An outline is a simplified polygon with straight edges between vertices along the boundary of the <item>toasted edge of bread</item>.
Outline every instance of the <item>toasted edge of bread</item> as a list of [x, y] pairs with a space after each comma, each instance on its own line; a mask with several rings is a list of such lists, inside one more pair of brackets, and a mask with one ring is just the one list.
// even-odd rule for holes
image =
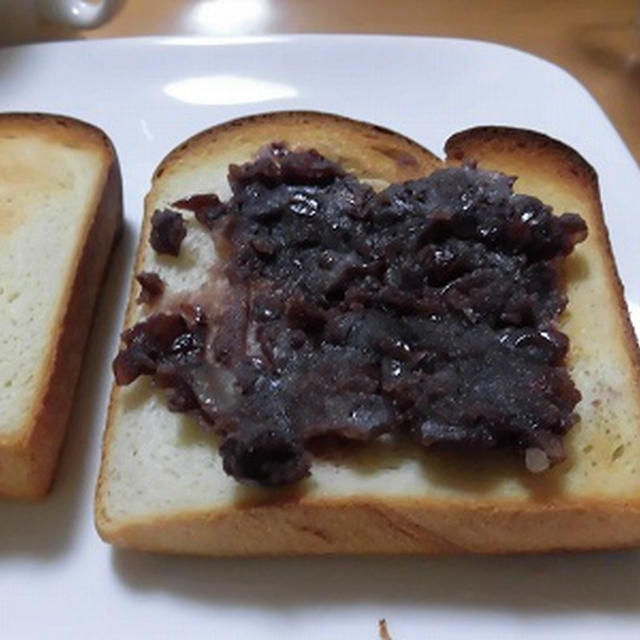
[[[84, 224], [78, 235], [68, 279], [56, 307], [55, 330], [49, 337], [47, 347], [34, 373], [39, 382], [34, 395], [35, 400], [21, 425], [8, 434], [0, 435], [0, 497], [34, 499], [46, 496], [52, 484], [73, 403], [74, 391], [80, 371], [85, 344], [90, 328], [97, 295], [105, 273], [109, 255], [122, 227], [122, 188], [119, 164], [113, 144], [103, 131], [85, 122], [66, 116], [36, 113], [2, 113], [0, 117], [0, 133], [10, 132], [15, 138], [36, 136], [47, 144], [82, 148], [99, 155], [102, 169], [96, 179], [91, 196], [92, 203], [83, 216]], [[31, 184], [32, 188], [46, 189], [45, 185]]]
[[[154, 478], [140, 480], [140, 511], [123, 513], [114, 492], [120, 470], [114, 457], [124, 403], [122, 388], [114, 387], [104, 439], [102, 462], [96, 497], [95, 514], [98, 532], [105, 541], [124, 547], [157, 552], [220, 555], [248, 555], [414, 553], [432, 554], [465, 552], [498, 553], [628, 547], [640, 544], [640, 484], [633, 455], [639, 443], [628, 441], [623, 467], [616, 428], [627, 428], [640, 441], [640, 401], [636, 392], [640, 387], [640, 371], [638, 353], [604, 223], [595, 170], [571, 148], [536, 132], [500, 127], [479, 127], [453, 135], [445, 144], [448, 165], [474, 160], [483, 168], [518, 175], [516, 191], [539, 196], [559, 211], [574, 210], [585, 214], [591, 231], [587, 249], [581, 246], [567, 263], [569, 307], [562, 326], [574, 340], [569, 365], [574, 375], [580, 376], [583, 361], [591, 364], [599, 353], [591, 353], [578, 325], [593, 319], [578, 317], [573, 299], [589, 298], [591, 284], [605, 299], [601, 302], [615, 334], [611, 338], [616, 365], [625, 373], [617, 388], [609, 388], [607, 378], [599, 369], [585, 373], [599, 376], [603, 396], [583, 402], [583, 410], [598, 423], [576, 426], [569, 437], [573, 459], [536, 478], [500, 458], [489, 455], [487, 463], [431, 452], [424, 453], [436, 470], [432, 475], [411, 475], [411, 491], [367, 490], [367, 474], [352, 494], [322, 492], [322, 486], [303, 491], [236, 493], [236, 497], [209, 508], [177, 505], [148, 509], [144, 497]], [[281, 112], [236, 120], [198, 134], [169, 154], [156, 170], [146, 206], [135, 272], [147, 268], [149, 219], [155, 207], [177, 195], [162, 182], [168, 175], [192, 170], [207, 157], [232, 155], [238, 163], [246, 160], [265, 143], [282, 140], [294, 146], [315, 146], [332, 159], [367, 168], [359, 173], [382, 183], [407, 180], [444, 165], [431, 152], [397, 134], [345, 118], [310, 112]], [[344, 147], [360, 135], [374, 137], [379, 134], [404, 152], [385, 154], [398, 160], [393, 170], [381, 166], [377, 175], [367, 164], [372, 153], [366, 143], [345, 152]], [[125, 326], [132, 326], [143, 313], [135, 301], [138, 286], [133, 282]], [[600, 480], [610, 471], [625, 489], [605, 486]], [[413, 460], [388, 473], [389, 480], [399, 479]], [[408, 145], [418, 162], [400, 161]], [[235, 483], [220, 470], [215, 477], [222, 483]], [[386, 454], [367, 461], [386, 467]], [[598, 440], [607, 427], [611, 442]], [[588, 479], [591, 465], [601, 474]], [[589, 260], [595, 260], [594, 283]], [[515, 477], [502, 486], [503, 475]], [[626, 404], [622, 413], [616, 410], [620, 401]], [[319, 132], [315, 140], [308, 127]]]

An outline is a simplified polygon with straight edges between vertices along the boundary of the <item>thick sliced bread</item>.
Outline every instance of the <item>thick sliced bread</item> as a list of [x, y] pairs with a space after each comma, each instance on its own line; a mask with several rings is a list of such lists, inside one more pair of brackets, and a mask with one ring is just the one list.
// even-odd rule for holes
[[66, 117], [37, 114], [0, 114], [0, 497], [37, 498], [47, 493], [53, 478], [68, 419], [97, 294], [114, 240], [122, 225], [122, 194], [120, 172], [114, 149], [106, 135], [91, 125]]
[[[162, 552], [226, 555], [340, 553], [445, 553], [465, 551], [492, 553], [621, 547], [640, 544], [640, 370], [638, 353], [603, 221], [596, 174], [575, 151], [538, 133], [506, 128], [476, 128], [453, 136], [446, 144], [447, 163], [476, 159], [482, 167], [519, 176], [514, 189], [540, 197], [558, 212], [578, 211], [589, 225], [589, 238], [567, 261], [569, 306], [561, 322], [573, 341], [569, 368], [584, 397], [577, 409], [583, 420], [567, 435], [568, 459], [543, 474], [530, 474], [519, 461], [500, 453], [472, 456], [380, 442], [313, 460], [312, 477], [295, 487], [274, 490], [242, 487], [223, 472], [215, 436], [206, 435], [187, 415], [168, 412], [163, 396], [144, 377], [127, 387], [113, 387], [96, 502], [97, 531], [107, 541], [120, 546]], [[167, 156], [156, 171], [147, 201], [135, 272], [156, 270], [172, 289], [198, 287], [214, 260], [210, 239], [194, 219], [187, 215], [187, 235], [178, 258], [157, 255], [148, 245], [152, 211], [189, 194], [214, 191], [222, 198], [228, 197], [227, 165], [247, 161], [265, 144], [281, 140], [293, 147], [312, 147], [379, 186], [424, 175], [443, 164], [427, 150], [397, 134], [351, 120], [322, 114], [293, 112], [250, 117], [217, 126], [190, 139]], [[140, 289], [133, 283], [125, 325], [131, 326], [145, 315], [145, 309], [134, 302]]]

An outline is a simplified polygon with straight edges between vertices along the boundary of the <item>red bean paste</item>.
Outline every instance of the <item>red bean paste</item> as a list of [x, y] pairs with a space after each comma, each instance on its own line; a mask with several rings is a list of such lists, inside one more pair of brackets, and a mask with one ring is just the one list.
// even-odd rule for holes
[[[566, 457], [562, 436], [578, 421], [574, 409], [580, 398], [565, 365], [569, 341], [556, 324], [567, 302], [558, 262], [588, 235], [584, 220], [577, 214], [554, 215], [538, 198], [513, 193], [514, 178], [468, 166], [441, 169], [424, 178], [390, 186], [380, 193], [313, 150], [291, 151], [281, 144], [272, 144], [253, 162], [228, 168], [232, 197], [225, 203], [213, 194], [198, 194], [173, 204], [192, 213], [210, 234], [226, 260], [211, 277], [228, 279], [230, 294], [217, 302], [217, 313], [207, 315], [208, 304], [188, 303], [154, 314], [123, 333], [123, 348], [113, 363], [117, 384], [127, 385], [141, 375], [151, 375], [155, 385], [166, 390], [169, 410], [194, 413], [205, 426], [224, 436], [220, 451], [225, 471], [241, 482], [275, 485], [293, 483], [310, 474], [310, 443], [321, 436], [369, 442], [385, 434], [410, 439], [424, 448], [436, 445], [479, 451], [505, 447], [520, 455], [531, 471], [541, 471]], [[171, 246], [176, 227], [160, 215], [151, 232], [160, 247]]]
[[152, 227], [150, 238], [150, 243], [152, 247], [157, 253], [178, 256], [180, 251], [181, 244], [186, 234], [186, 227], [182, 215], [170, 210], [158, 210], [153, 213], [151, 221]]
[[153, 272], [141, 272], [136, 277], [136, 279], [140, 285], [140, 293], [136, 301], [140, 304], [144, 303], [148, 304], [152, 303], [163, 294], [166, 285], [159, 275]]

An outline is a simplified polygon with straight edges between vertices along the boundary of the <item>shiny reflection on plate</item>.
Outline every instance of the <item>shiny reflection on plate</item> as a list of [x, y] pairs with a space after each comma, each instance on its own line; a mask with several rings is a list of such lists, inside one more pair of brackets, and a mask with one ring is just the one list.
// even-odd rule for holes
[[249, 32], [261, 26], [268, 19], [270, 11], [269, 0], [206, 0], [195, 4], [188, 15], [187, 20], [191, 28], [199, 32], [229, 35]]
[[231, 105], [255, 103], [295, 97], [298, 93], [297, 89], [288, 85], [245, 76], [231, 75], [213, 75], [209, 76], [192, 77], [173, 82], [165, 86], [163, 90], [167, 95], [184, 102], [199, 105]]

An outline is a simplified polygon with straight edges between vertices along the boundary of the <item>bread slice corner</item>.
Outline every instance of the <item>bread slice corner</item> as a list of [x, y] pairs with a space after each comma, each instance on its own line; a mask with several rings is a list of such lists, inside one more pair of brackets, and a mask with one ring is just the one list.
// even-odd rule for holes
[[64, 436], [97, 294], [114, 241], [122, 226], [122, 191], [119, 165], [113, 145], [101, 130], [84, 122], [64, 116], [32, 113], [2, 113], [0, 117], [0, 497], [31, 499], [43, 497], [51, 486]]

